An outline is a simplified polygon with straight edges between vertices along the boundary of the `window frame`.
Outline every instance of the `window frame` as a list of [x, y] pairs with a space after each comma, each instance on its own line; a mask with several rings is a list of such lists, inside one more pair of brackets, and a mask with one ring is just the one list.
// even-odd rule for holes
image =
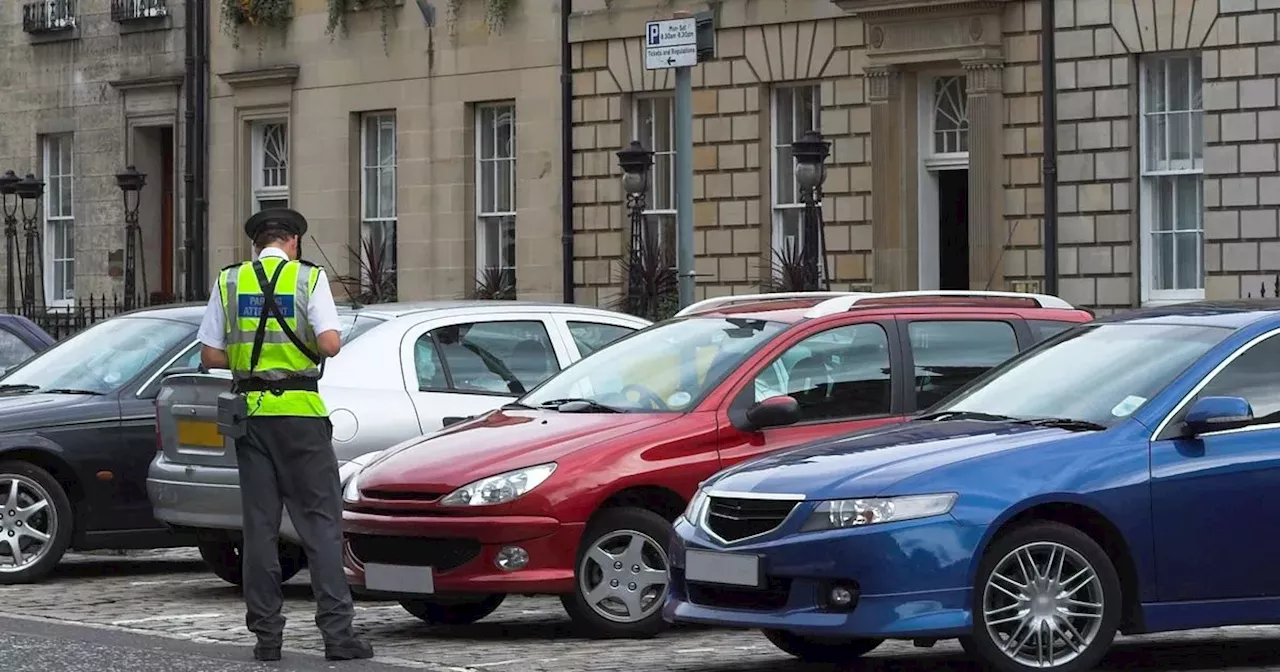
[[[653, 152], [653, 163], [650, 170], [642, 215], [647, 234], [654, 233], [657, 237], [656, 244], [673, 252], [671, 261], [674, 269], [678, 261], [678, 180], [675, 169], [676, 161], [675, 98], [671, 91], [632, 96], [631, 102], [632, 122], [632, 136], [638, 140], [645, 149]], [[667, 189], [670, 199], [669, 207], [655, 207], [662, 204], [656, 203], [656, 185], [657, 167], [661, 161], [669, 161], [669, 183]], [[658, 101], [660, 101], [668, 117], [668, 136], [665, 143], [668, 149], [659, 150], [657, 129]], [[646, 134], [644, 110], [646, 106], [651, 113], [649, 117], [649, 129]]]
[[[291, 205], [290, 189], [291, 179], [291, 124], [288, 116], [275, 116], [250, 120], [251, 144], [250, 169], [251, 213], [261, 212], [263, 201], [284, 201], [287, 208]], [[266, 186], [264, 178], [265, 164], [265, 146], [266, 128], [272, 125], [283, 125], [284, 158], [283, 165], [284, 174], [283, 185]]]
[[[361, 283], [367, 287], [369, 282], [366, 252], [366, 243], [372, 239], [374, 227], [382, 229], [383, 243], [390, 255], [390, 271], [394, 273], [397, 265], [398, 187], [398, 119], [395, 111], [367, 112], [360, 115], [360, 201], [359, 232], [361, 243]], [[388, 169], [391, 174], [391, 214], [380, 213], [369, 217], [370, 197], [375, 199], [375, 210], [381, 201], [381, 174]], [[382, 124], [390, 121], [392, 136], [390, 151], [390, 165], [384, 165], [380, 162], [383, 157], [381, 138]], [[377, 137], [372, 138], [379, 163], [369, 164], [370, 129], [376, 129]], [[370, 194], [371, 182], [375, 193]]]
[[[503, 231], [509, 226], [512, 237], [516, 237], [517, 215], [518, 120], [515, 100], [507, 100], [475, 104], [473, 121], [475, 128], [473, 151], [475, 159], [475, 228], [477, 281], [483, 271], [495, 268], [510, 275], [514, 282], [518, 265], [514, 251], [511, 259], [503, 259], [505, 247]], [[486, 167], [504, 161], [510, 164], [508, 183], [510, 191], [510, 208], [506, 210], [488, 209], [485, 204], [486, 198], [484, 175]], [[502, 156], [498, 150], [497, 133], [503, 113], [495, 112], [493, 125], [487, 130], [484, 122], [485, 112], [493, 110], [503, 110], [509, 113], [509, 118], [511, 145], [510, 156]], [[496, 223], [498, 239], [498, 260], [488, 259], [491, 223]], [[493, 132], [494, 157], [484, 157], [485, 130]]]
[[736, 379], [732, 373], [728, 379], [734, 387], [723, 410], [731, 417], [741, 415], [755, 405], [755, 382], [757, 377], [793, 348], [811, 338], [837, 329], [867, 325], [879, 326], [885, 333], [888, 343], [890, 394], [890, 407], [887, 413], [872, 415], [852, 415], [816, 420], [803, 420], [787, 427], [801, 427], [837, 423], [858, 422], [904, 415], [905, 387], [908, 380], [904, 375], [906, 361], [903, 350], [904, 329], [894, 317], [876, 319], [850, 319], [837, 322], [823, 322], [792, 334], [783, 333], [773, 339], [766, 350], [750, 357], [739, 370]]
[[[75, 142], [73, 133], [44, 134], [41, 138], [42, 172], [45, 184], [42, 200], [42, 256], [43, 266], [42, 291], [47, 307], [69, 308], [74, 305], [76, 292], [75, 207]], [[54, 194], [58, 193], [61, 204], [61, 186], [64, 181], [70, 184], [69, 202], [63, 204], [68, 214], [52, 214], [51, 202]], [[63, 249], [63, 256], [59, 256], [56, 243], [55, 227], [65, 228], [70, 237], [71, 247], [69, 257]], [[55, 269], [58, 264], [69, 264], [72, 272], [63, 276], [64, 287], [54, 288]], [[59, 172], [64, 148], [68, 166], [67, 173]], [[55, 151], [59, 154], [54, 161], [52, 155]], [[65, 297], [69, 290], [71, 298]]]
[[[1200, 159], [1194, 159], [1195, 147], [1189, 147], [1193, 157], [1188, 167], [1159, 170], [1150, 168], [1148, 156], [1151, 137], [1148, 118], [1157, 115], [1166, 117], [1175, 113], [1191, 114], [1193, 122], [1198, 112], [1203, 125], [1205, 113], [1203, 99], [1203, 56], [1198, 50], [1144, 54], [1138, 58], [1138, 132], [1139, 230], [1140, 300], [1143, 306], [1164, 305], [1205, 299], [1206, 272], [1205, 268], [1204, 193], [1204, 151], [1206, 146], [1203, 127], [1200, 134]], [[1176, 260], [1176, 231], [1198, 234], [1197, 256], [1200, 273], [1200, 287], [1184, 289], [1155, 289], [1155, 231], [1152, 215], [1157, 211], [1158, 183], [1162, 178], [1175, 178], [1182, 176], [1195, 176], [1199, 177], [1197, 206], [1198, 229], [1170, 229], [1167, 235], [1175, 236], [1174, 255]], [[1172, 110], [1148, 111], [1148, 97], [1146, 83], [1150, 70], [1156, 63], [1164, 64], [1176, 60], [1189, 60], [1188, 76], [1189, 90], [1188, 110]], [[1195, 93], [1190, 87], [1193, 73], [1199, 77], [1201, 89], [1199, 110], [1194, 107]], [[1166, 150], [1170, 147], [1168, 141], [1169, 125], [1165, 124]], [[1169, 88], [1166, 68], [1165, 98], [1167, 102]], [[1176, 189], [1174, 198], [1176, 209], [1177, 194]]]
[[[1181, 422], [1174, 422], [1188, 410], [1193, 400], [1236, 360], [1257, 346], [1273, 338], [1280, 338], [1280, 328], [1275, 328], [1252, 338], [1245, 343], [1237, 347], [1194, 385], [1165, 416], [1152, 432], [1149, 441], [1166, 441], [1180, 438]], [[1266, 423], [1231, 429], [1210, 432], [1200, 435], [1200, 438], [1280, 428], [1280, 423]]]
[[[792, 116], [791, 125], [795, 136], [796, 104], [798, 98], [794, 92], [810, 88], [812, 93], [813, 115], [811, 122], [813, 130], [821, 130], [821, 83], [811, 81], [803, 82], [789, 82], [772, 87], [770, 93], [770, 202], [772, 227], [771, 240], [772, 251], [781, 253], [785, 240], [784, 227], [784, 216], [787, 211], [803, 211], [804, 205], [799, 198], [799, 187], [795, 184], [794, 157], [791, 155], [793, 184], [793, 188], [796, 198], [794, 202], [784, 203], [780, 201], [778, 179], [782, 162], [779, 157], [779, 150], [784, 147], [790, 149], [797, 137], [783, 145], [779, 141], [779, 93], [784, 90], [792, 91], [790, 112]], [[803, 220], [797, 225], [796, 248], [797, 254], [804, 247], [804, 231]]]

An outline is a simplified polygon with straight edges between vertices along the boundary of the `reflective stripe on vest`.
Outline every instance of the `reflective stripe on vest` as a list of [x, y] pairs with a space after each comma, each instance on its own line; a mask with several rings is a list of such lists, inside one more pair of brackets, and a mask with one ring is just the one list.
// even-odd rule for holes
[[[245, 263], [221, 273], [219, 278], [226, 326], [229, 367], [235, 380], [253, 378], [271, 381], [297, 377], [320, 378], [321, 370], [305, 354], [290, 341], [273, 315], [265, 310], [265, 298], [252, 264]], [[276, 302], [286, 322], [298, 337], [314, 351], [319, 349], [307, 317], [307, 310], [311, 295], [319, 276], [319, 268], [269, 256], [261, 259], [267, 279], [273, 277], [278, 267], [284, 263], [275, 287]], [[278, 395], [270, 392], [251, 392], [246, 395], [251, 415], [319, 417], [328, 416], [323, 403], [317, 393], [289, 389]], [[261, 315], [267, 315], [262, 348], [256, 367], [250, 372], [253, 346]]]

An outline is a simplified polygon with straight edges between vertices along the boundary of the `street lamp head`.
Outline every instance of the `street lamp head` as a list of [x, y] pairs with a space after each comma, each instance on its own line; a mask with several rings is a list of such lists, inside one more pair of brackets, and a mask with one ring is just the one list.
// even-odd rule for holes
[[115, 176], [118, 187], [124, 192], [134, 192], [139, 191], [145, 186], [146, 174], [138, 172], [134, 165], [128, 165], [124, 172], [119, 173]]
[[37, 179], [33, 174], [29, 173], [15, 184], [15, 193], [24, 201], [37, 200], [41, 198], [44, 192], [44, 182]]
[[819, 187], [826, 179], [826, 167], [825, 162], [830, 153], [830, 142], [824, 140], [820, 132], [813, 130], [807, 130], [799, 140], [792, 142], [792, 151], [796, 164], [795, 176], [799, 187], [803, 190], [809, 190]]
[[0, 177], [0, 195], [7, 196], [11, 196], [16, 194], [16, 186], [20, 179], [13, 170], [6, 170]]
[[622, 184], [625, 193], [632, 195], [642, 194], [647, 190], [648, 176], [652, 162], [653, 152], [646, 150], [638, 141], [632, 140], [627, 148], [617, 152], [619, 164], [623, 171]]

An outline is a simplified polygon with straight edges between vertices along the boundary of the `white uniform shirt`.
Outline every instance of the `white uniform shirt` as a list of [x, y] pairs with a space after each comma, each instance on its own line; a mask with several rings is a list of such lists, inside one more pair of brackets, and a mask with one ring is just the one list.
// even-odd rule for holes
[[[307, 306], [307, 319], [316, 335], [332, 330], [341, 333], [342, 328], [326, 274], [322, 269]], [[204, 345], [220, 350], [226, 350], [225, 318], [220, 283], [215, 281], [197, 336], [198, 340]], [[275, 257], [288, 260], [288, 256], [282, 249], [268, 247], [259, 254], [258, 258]]]

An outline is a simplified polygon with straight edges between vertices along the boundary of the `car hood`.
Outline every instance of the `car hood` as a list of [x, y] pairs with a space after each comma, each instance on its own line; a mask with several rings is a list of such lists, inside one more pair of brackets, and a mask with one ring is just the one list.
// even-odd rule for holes
[[1078, 432], [1013, 423], [970, 421], [918, 421], [860, 432], [843, 438], [827, 439], [744, 463], [720, 473], [705, 485], [710, 490], [804, 495], [808, 499], [827, 499], [865, 497], [881, 494], [898, 482], [925, 472], [965, 461], [1062, 440], [1085, 437], [1095, 432]]
[[80, 417], [87, 406], [102, 406], [103, 396], [90, 395], [25, 393], [17, 394], [0, 394], [0, 432], [20, 431], [64, 422], [69, 419], [86, 420], [96, 418]]
[[360, 472], [361, 488], [395, 492], [436, 492], [442, 495], [476, 480], [511, 470], [558, 460], [569, 454], [669, 421], [669, 414], [562, 413], [552, 410], [496, 410], [474, 420], [422, 438], [417, 442], [389, 450]]

